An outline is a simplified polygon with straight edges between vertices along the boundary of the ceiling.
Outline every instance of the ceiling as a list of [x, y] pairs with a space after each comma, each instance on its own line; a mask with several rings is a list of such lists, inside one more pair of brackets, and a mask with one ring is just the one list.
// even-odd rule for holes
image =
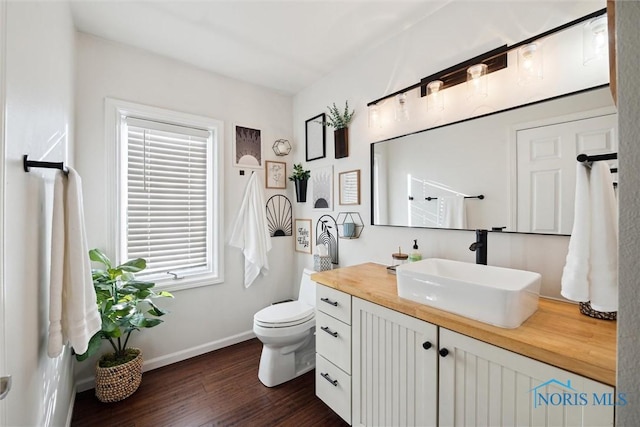
[[77, 0], [70, 2], [77, 30], [130, 45], [178, 60], [227, 76], [287, 93], [294, 94], [314, 83], [350, 59], [381, 43], [434, 13], [452, 0], [386, 0], [315, 1], [307, 0], [280, 1], [268, 0], [249, 1], [241, 0], [104, 1]]

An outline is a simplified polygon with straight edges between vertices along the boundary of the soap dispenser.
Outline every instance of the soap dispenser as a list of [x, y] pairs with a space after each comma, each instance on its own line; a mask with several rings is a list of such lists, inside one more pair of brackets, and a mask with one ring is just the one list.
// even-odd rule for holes
[[409, 256], [409, 262], [413, 262], [418, 261], [422, 259], [422, 257], [418, 249], [417, 239], [414, 239], [413, 251]]

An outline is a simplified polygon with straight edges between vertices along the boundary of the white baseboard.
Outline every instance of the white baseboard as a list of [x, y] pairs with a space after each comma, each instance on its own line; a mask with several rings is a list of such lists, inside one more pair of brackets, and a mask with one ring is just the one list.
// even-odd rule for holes
[[77, 388], [75, 384], [72, 389], [72, 390], [70, 402], [67, 417], [65, 424], [66, 427], [70, 427], [72, 419], [74, 406], [75, 402], [75, 396], [77, 392]]
[[[255, 338], [255, 333], [251, 330], [215, 341], [165, 355], [153, 358], [148, 360], [144, 360], [143, 372], [149, 371], [207, 353], [213, 351], [239, 343], [250, 339]], [[75, 387], [77, 392], [82, 392], [90, 389], [95, 388], [95, 377], [93, 376], [76, 381]]]

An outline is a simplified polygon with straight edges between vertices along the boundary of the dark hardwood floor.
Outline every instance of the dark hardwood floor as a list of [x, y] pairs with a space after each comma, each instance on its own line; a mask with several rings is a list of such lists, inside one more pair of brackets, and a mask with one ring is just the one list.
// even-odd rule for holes
[[232, 346], [168, 366], [144, 373], [141, 386], [133, 395], [123, 401], [114, 403], [101, 403], [95, 397], [93, 389], [79, 394], [76, 397], [71, 426], [116, 426], [129, 427], [152, 426], [347, 426], [344, 421], [315, 396], [314, 370], [277, 387], [267, 388], [258, 380], [257, 373], [262, 345], [256, 338]]

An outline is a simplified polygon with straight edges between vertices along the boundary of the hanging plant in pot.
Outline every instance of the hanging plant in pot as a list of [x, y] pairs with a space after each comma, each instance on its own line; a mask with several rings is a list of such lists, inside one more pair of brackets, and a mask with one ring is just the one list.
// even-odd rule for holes
[[287, 178], [295, 183], [296, 198], [297, 202], [306, 202], [307, 186], [310, 175], [310, 170], [305, 170], [302, 168], [302, 164], [294, 164], [292, 175]]
[[[96, 294], [98, 308], [102, 321], [102, 327], [90, 340], [87, 351], [82, 354], [76, 354], [76, 359], [82, 362], [98, 352], [103, 340], [107, 340], [115, 352], [102, 355], [96, 365], [96, 397], [103, 402], [114, 402], [122, 400], [134, 393], [141, 383], [143, 358], [140, 350], [128, 347], [131, 332], [156, 326], [164, 321], [159, 318], [167, 313], [156, 305], [151, 299], [174, 296], [165, 290], [157, 293], [152, 289], [155, 283], [135, 280], [135, 274], [146, 268], [146, 261], [140, 257], [114, 267], [108, 257], [98, 249], [93, 249], [88, 252], [91, 260], [102, 264], [104, 268], [92, 270], [93, 283]], [[143, 308], [147, 308], [146, 314], [143, 312]]]
[[334, 141], [335, 157], [336, 159], [341, 158], [348, 157], [349, 153], [348, 148], [348, 127], [352, 120], [355, 112], [354, 110], [349, 111], [348, 101], [345, 101], [345, 107], [343, 112], [339, 110], [334, 102], [331, 107], [327, 107], [329, 112], [327, 121], [323, 124], [327, 126], [335, 128], [334, 135]]

